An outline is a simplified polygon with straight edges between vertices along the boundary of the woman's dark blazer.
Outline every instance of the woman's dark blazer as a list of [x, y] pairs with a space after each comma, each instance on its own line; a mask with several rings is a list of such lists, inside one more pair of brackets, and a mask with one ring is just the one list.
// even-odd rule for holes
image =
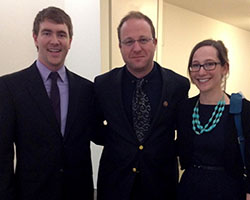
[[[191, 160], [193, 152], [193, 137], [195, 133], [192, 130], [192, 117], [193, 109], [199, 97], [198, 95], [194, 97], [186, 100], [179, 104], [178, 109], [178, 137], [177, 141], [178, 145], [180, 161], [182, 169], [186, 169], [192, 164]], [[243, 173], [243, 165], [241, 157], [240, 150], [237, 138], [237, 132], [234, 121], [234, 118], [232, 114], [230, 114], [230, 123], [226, 124], [226, 128], [224, 138], [225, 136], [225, 140], [224, 157], [223, 155], [224, 163], [224, 167], [227, 172], [231, 175], [236, 178], [241, 178]], [[242, 121], [243, 133], [245, 137], [246, 143], [245, 154], [247, 166], [247, 173], [249, 178], [250, 162], [250, 103], [247, 99], [243, 99], [243, 106], [241, 115], [242, 117]], [[248, 177], [246, 186], [247, 192], [250, 193], [250, 183]]]

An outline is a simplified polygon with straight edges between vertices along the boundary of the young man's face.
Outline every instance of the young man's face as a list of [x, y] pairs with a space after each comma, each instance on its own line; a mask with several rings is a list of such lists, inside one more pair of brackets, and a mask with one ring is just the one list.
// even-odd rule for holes
[[66, 24], [58, 24], [50, 20], [44, 20], [40, 25], [38, 35], [33, 34], [34, 42], [38, 49], [38, 60], [43, 64], [49, 69], [52, 71], [56, 71], [65, 64], [64, 63], [64, 62], [69, 49], [71, 44], [72, 39], [69, 37], [69, 33], [68, 28]]

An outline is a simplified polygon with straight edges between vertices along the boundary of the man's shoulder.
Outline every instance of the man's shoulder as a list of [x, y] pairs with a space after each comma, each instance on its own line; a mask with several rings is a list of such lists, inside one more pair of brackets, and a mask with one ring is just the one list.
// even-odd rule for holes
[[30, 66], [25, 68], [18, 71], [7, 74], [4, 75], [0, 77], [0, 80], [9, 81], [14, 81], [18, 82], [19, 80], [21, 81], [26, 79], [28, 75], [29, 77], [34, 69], [35, 65], [34, 63]]
[[164, 79], [164, 77], [169, 77], [182, 80], [188, 81], [188, 79], [182, 75], [170, 69], [166, 68], [163, 67], [159, 65], [160, 68]]
[[165, 84], [172, 88], [173, 88], [181, 93], [187, 93], [190, 88], [190, 83], [188, 79], [189, 78], [184, 77], [183, 75], [179, 74], [172, 70], [167, 68], [161, 67], [157, 62], [156, 64], [160, 70], [163, 82]]
[[82, 76], [78, 74], [75, 74], [77, 73], [71, 71], [67, 69], [68, 78], [69, 78], [71, 82], [73, 80], [83, 84], [90, 85], [94, 84], [93, 83], [93, 82]]
[[190, 83], [188, 79], [184, 76], [170, 69], [166, 68], [160, 66], [160, 68], [163, 80], [164, 81], [173, 82], [178, 84], [175, 85], [187, 85], [185, 86], [190, 87]]
[[119, 76], [120, 72], [121, 74], [124, 68], [124, 66], [120, 67], [117, 67], [103, 74], [99, 75], [95, 77], [95, 82], [110, 80], [114, 78], [118, 78], [116, 77]]
[[186, 109], [193, 109], [195, 104], [199, 98], [199, 95], [194, 96], [189, 98], [183, 98], [178, 104], [179, 109], [182, 111], [184, 111]]

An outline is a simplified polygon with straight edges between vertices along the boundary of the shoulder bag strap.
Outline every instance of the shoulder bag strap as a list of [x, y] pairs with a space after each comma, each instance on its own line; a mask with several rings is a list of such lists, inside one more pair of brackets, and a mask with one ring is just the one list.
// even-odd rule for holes
[[[242, 159], [244, 166], [244, 171], [247, 171], [246, 170], [245, 153], [245, 139], [243, 134], [242, 125], [241, 117], [242, 107], [242, 95], [239, 93], [234, 93], [231, 95], [230, 102], [230, 110], [229, 112], [234, 115], [235, 126], [236, 126], [238, 137], [238, 142], [240, 146], [240, 150]], [[246, 176], [246, 173], [244, 172], [244, 176]]]

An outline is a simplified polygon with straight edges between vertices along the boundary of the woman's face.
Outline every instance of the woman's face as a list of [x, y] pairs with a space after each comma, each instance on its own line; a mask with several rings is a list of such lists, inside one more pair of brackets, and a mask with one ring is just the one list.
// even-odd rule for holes
[[[200, 93], [209, 93], [215, 91], [221, 91], [221, 86], [223, 78], [228, 72], [228, 63], [223, 66], [220, 65], [222, 64], [216, 64], [215, 69], [214, 69], [210, 71], [205, 70], [204, 67], [201, 67], [200, 70], [195, 72], [191, 71], [190, 72], [191, 81], [195, 84], [200, 91]], [[204, 46], [202, 47], [201, 47], [194, 53], [192, 61], [192, 65], [197, 64], [203, 65], [206, 63], [220, 63], [220, 61], [218, 57], [218, 53], [216, 49], [214, 47], [210, 46]]]

